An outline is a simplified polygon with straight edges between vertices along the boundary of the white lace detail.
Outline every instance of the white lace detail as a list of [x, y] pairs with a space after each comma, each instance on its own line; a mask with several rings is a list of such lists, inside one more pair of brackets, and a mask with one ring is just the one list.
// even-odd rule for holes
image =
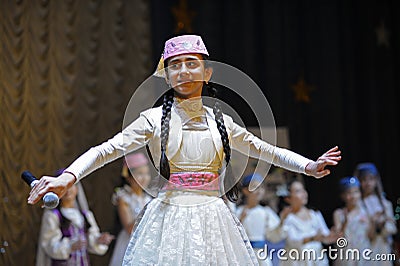
[[176, 204], [169, 204], [160, 196], [149, 203], [146, 211], [141, 221], [133, 235], [125, 254], [123, 265], [250, 265], [258, 265], [256, 257], [243, 228], [240, 223], [221, 198], [184, 192], [176, 192], [167, 196]]

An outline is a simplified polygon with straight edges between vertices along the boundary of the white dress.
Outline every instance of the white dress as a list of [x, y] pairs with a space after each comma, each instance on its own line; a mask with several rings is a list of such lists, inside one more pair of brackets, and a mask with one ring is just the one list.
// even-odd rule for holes
[[[133, 193], [131, 188], [127, 185], [124, 186], [116, 189], [116, 190], [112, 197], [112, 201], [113, 205], [118, 206], [118, 202], [121, 200], [125, 202], [129, 206], [132, 216], [135, 220], [143, 208], [151, 199], [150, 195], [145, 194], [141, 197], [134, 193]], [[123, 228], [119, 233], [117, 237], [116, 242], [110, 262], [109, 266], [118, 266], [122, 265], [123, 258], [131, 236], [127, 231]]]
[[363, 258], [362, 253], [364, 250], [371, 249], [371, 245], [370, 241], [368, 237], [368, 232], [370, 225], [369, 218], [365, 211], [362, 207], [357, 207], [351, 211], [346, 214], [344, 209], [338, 209], [334, 211], [333, 216], [336, 225], [341, 231], [344, 224], [345, 225], [344, 232], [344, 237], [347, 241], [346, 245], [343, 249], [344, 253], [342, 254], [346, 254], [346, 250], [359, 250], [359, 259], [353, 259], [349, 254], [347, 259], [345, 255], [344, 258], [335, 260], [333, 265], [338, 266], [354, 266], [369, 265], [373, 265], [373, 262], [368, 262]]
[[[396, 224], [393, 218], [394, 217], [393, 210], [393, 206], [391, 202], [384, 198], [381, 198], [385, 209], [383, 209], [381, 204], [377, 195], [373, 194], [363, 199], [364, 205], [366, 209], [369, 216], [373, 216], [374, 214], [379, 213], [385, 211], [386, 215], [388, 218], [382, 230], [371, 243], [371, 248], [373, 252], [372, 257], [376, 255], [387, 254], [394, 253], [392, 249], [393, 235], [396, 234], [397, 230]], [[393, 261], [380, 261], [380, 265], [393, 265]]]
[[[242, 226], [220, 196], [220, 191], [189, 190], [164, 190], [148, 204], [141, 220], [134, 232], [125, 254], [123, 265], [258, 265], [257, 260]], [[166, 152], [170, 162], [171, 173], [199, 172], [218, 173], [222, 166], [224, 159], [223, 147], [212, 109], [202, 105], [201, 98], [182, 103], [175, 100], [171, 113], [171, 117], [168, 144]], [[99, 146], [92, 148], [76, 160], [67, 170], [75, 174], [79, 179], [107, 163], [147, 144], [152, 154], [154, 162], [160, 162], [160, 138], [162, 109], [158, 107], [146, 111], [119, 134]], [[303, 173], [310, 160], [288, 150], [275, 147], [259, 139], [245, 129], [235, 124], [230, 117], [224, 115], [225, 124], [232, 148], [294, 171]]]
[[[274, 254], [269, 252], [271, 248], [268, 244], [267, 240], [274, 242], [278, 242], [287, 237], [285, 233], [279, 225], [280, 223], [280, 218], [270, 207], [258, 205], [254, 207], [246, 210], [246, 216], [242, 222], [249, 239], [253, 243], [257, 242], [257, 245], [252, 245], [255, 252], [260, 265], [264, 265], [271, 266], [272, 264], [271, 256], [268, 254]], [[240, 217], [241, 213], [243, 212], [244, 206], [239, 206], [236, 211], [236, 216]], [[258, 245], [262, 243], [262, 246]]]
[[[70, 260], [72, 252], [71, 249], [72, 244], [75, 240], [68, 237], [64, 237], [61, 228], [59, 215], [53, 210], [46, 209], [43, 214], [39, 236], [39, 242], [36, 260], [36, 266], [48, 266], [52, 265], [52, 259], [63, 260], [67, 260], [75, 265], [81, 265], [80, 263], [76, 264]], [[97, 239], [101, 234], [94, 217], [92, 211], [86, 211], [86, 218], [91, 227], [87, 230], [88, 252], [99, 255], [104, 255], [108, 249], [108, 245], [100, 244], [97, 243]], [[78, 230], [84, 227], [84, 219], [82, 213], [77, 208], [61, 208], [60, 211], [65, 217], [71, 221], [72, 226]], [[89, 257], [84, 259], [89, 260]]]
[[[303, 239], [317, 235], [317, 233], [321, 233], [323, 235], [329, 235], [330, 232], [322, 215], [319, 211], [310, 210], [310, 219], [306, 220], [301, 219], [294, 214], [290, 213], [283, 222], [284, 230], [286, 230], [287, 236], [285, 248], [287, 252], [283, 257], [288, 258], [280, 261], [280, 265], [305, 266], [309, 266], [313, 265], [317, 266], [324, 265], [329, 265], [329, 263], [326, 255], [321, 257], [323, 247], [321, 242], [317, 241], [312, 241], [304, 244]], [[314, 259], [307, 259], [308, 254], [315, 255]], [[305, 251], [312, 251], [312, 253], [305, 253]], [[303, 257], [302, 259], [302, 254], [307, 254]], [[300, 257], [296, 255], [300, 253]]]

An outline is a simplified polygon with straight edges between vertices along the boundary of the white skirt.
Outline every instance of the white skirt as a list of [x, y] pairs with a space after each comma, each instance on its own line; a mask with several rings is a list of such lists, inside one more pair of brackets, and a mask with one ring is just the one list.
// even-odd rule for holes
[[159, 194], [159, 196], [148, 203], [145, 212], [133, 234], [124, 256], [123, 265], [242, 265], [258, 265], [257, 260], [243, 227], [221, 198], [188, 191], [168, 191]]

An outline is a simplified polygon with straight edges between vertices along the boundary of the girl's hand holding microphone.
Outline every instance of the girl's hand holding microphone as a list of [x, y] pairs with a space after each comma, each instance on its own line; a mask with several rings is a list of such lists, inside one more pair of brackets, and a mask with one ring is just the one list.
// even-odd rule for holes
[[76, 177], [71, 173], [65, 172], [58, 177], [44, 176], [38, 180], [38, 181], [32, 189], [28, 198], [28, 204], [35, 204], [42, 199], [43, 196], [48, 192], [53, 192], [60, 198], [66, 193], [69, 188], [73, 186], [76, 181]]

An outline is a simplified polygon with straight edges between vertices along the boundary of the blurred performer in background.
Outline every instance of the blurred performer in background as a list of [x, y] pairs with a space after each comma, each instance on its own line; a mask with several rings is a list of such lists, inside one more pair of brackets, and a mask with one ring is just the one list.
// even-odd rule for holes
[[[245, 229], [251, 244], [257, 256], [260, 265], [265, 265], [272, 266], [273, 254], [268, 254], [272, 247], [276, 250], [277, 246], [272, 244], [282, 241], [286, 236], [285, 232], [282, 229], [279, 216], [277, 214], [273, 209], [268, 206], [264, 206], [260, 205], [260, 201], [263, 197], [265, 190], [262, 184], [264, 179], [260, 174], [254, 173], [244, 177], [241, 183], [241, 190], [244, 196], [244, 204], [239, 206], [236, 211], [236, 214]], [[258, 188], [250, 192], [249, 186], [252, 179], [255, 184]]]
[[[335, 247], [346, 250], [346, 254], [350, 254], [347, 251], [356, 249], [362, 252], [367, 249], [371, 249], [371, 245], [370, 241], [374, 236], [370, 220], [364, 208], [361, 203], [361, 198], [360, 183], [357, 177], [351, 176], [340, 179], [339, 183], [340, 187], [340, 197], [344, 203], [344, 207], [336, 209], [333, 214], [334, 227], [336, 231], [343, 235], [347, 242], [345, 247]], [[361, 255], [359, 259], [353, 258], [349, 259], [345, 258], [341, 259], [337, 259], [333, 262], [335, 266], [348, 266], [369, 265], [373, 265], [374, 262], [368, 262]]]
[[[100, 255], [104, 255], [108, 251], [108, 246], [115, 237], [107, 233], [101, 233], [94, 217], [93, 213], [89, 210], [86, 198], [81, 184], [77, 183], [69, 188], [64, 196], [60, 200], [59, 205], [54, 209], [45, 209], [43, 214], [40, 231], [37, 256], [36, 261], [36, 266], [55, 266], [64, 265], [83, 266], [90, 265], [89, 253]], [[62, 173], [62, 169], [56, 173], [56, 176]]]
[[[379, 172], [375, 164], [368, 162], [357, 164], [354, 175], [360, 180], [361, 186], [362, 202], [372, 222], [375, 229], [375, 236], [371, 242], [371, 249], [373, 250], [373, 254], [387, 254], [394, 253], [393, 246], [393, 235], [397, 233], [397, 229], [394, 217], [393, 205], [385, 196]], [[393, 265], [393, 261], [382, 261], [379, 265]]]
[[118, 211], [119, 222], [122, 226], [122, 230], [119, 232], [110, 262], [110, 266], [118, 266], [122, 265], [123, 258], [130, 239], [133, 227], [139, 214], [145, 205], [151, 200], [151, 196], [148, 195], [145, 190], [149, 184], [151, 176], [150, 175], [149, 161], [143, 153], [140, 152], [127, 155], [124, 160], [123, 163], [121, 175], [124, 181], [124, 185], [121, 187], [117, 187], [112, 197], [112, 204], [117, 207]]

